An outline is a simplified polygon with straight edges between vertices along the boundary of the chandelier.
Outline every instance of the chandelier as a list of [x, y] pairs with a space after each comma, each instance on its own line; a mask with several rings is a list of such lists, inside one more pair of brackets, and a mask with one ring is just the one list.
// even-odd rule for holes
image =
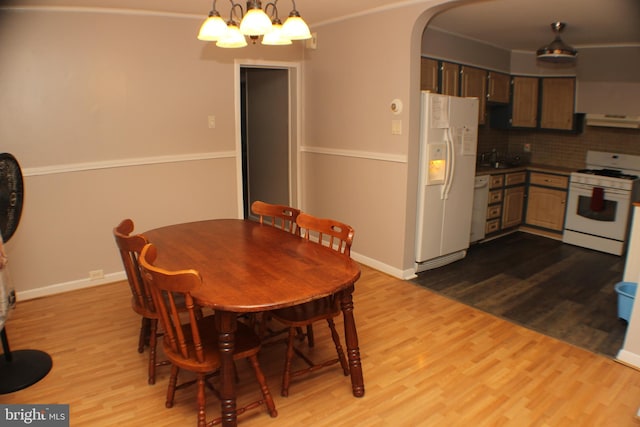
[[295, 1], [292, 0], [293, 9], [283, 24], [279, 19], [276, 0], [267, 3], [263, 10], [260, 0], [251, 0], [246, 2], [246, 11], [240, 4], [230, 0], [231, 8], [229, 12], [229, 20], [225, 22], [216, 8], [217, 0], [213, 0], [212, 9], [200, 29], [197, 39], [205, 41], [215, 41], [217, 46], [223, 48], [239, 48], [247, 46], [246, 36], [255, 44], [261, 35], [263, 45], [291, 45], [293, 40], [304, 40], [312, 37], [308, 27], [296, 9]]

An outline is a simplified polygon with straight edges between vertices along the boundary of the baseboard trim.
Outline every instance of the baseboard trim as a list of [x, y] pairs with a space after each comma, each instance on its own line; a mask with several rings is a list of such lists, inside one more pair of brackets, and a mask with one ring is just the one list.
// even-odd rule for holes
[[640, 369], [640, 355], [628, 351], [621, 348], [617, 355], [617, 359], [622, 363], [636, 369]]
[[415, 272], [413, 268], [405, 270], [398, 269], [389, 265], [376, 260], [357, 253], [352, 251], [351, 256], [354, 260], [363, 264], [369, 267], [377, 270], [399, 279], [406, 280], [412, 279], [416, 277]]
[[[102, 279], [96, 280], [85, 279], [55, 284], [39, 288], [16, 292], [18, 302], [38, 298], [54, 295], [67, 292], [101, 285], [119, 281], [127, 280], [125, 272], [119, 272], [107, 274]], [[352, 252], [351, 255], [354, 260], [382, 272], [399, 279], [406, 280], [412, 279], [416, 277], [414, 269], [401, 270], [371, 258]]]
[[126, 280], [126, 276], [123, 270], [122, 272], [112, 273], [106, 275], [101, 279], [96, 280], [84, 279], [61, 283], [24, 291], [17, 291], [16, 294], [17, 304], [23, 301], [49, 296], [76, 290], [93, 287], [119, 281]]

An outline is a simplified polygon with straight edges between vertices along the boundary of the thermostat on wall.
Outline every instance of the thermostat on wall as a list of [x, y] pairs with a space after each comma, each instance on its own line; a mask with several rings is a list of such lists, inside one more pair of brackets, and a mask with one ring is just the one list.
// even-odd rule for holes
[[401, 113], [403, 108], [402, 101], [398, 99], [394, 99], [391, 103], [391, 111], [396, 115]]

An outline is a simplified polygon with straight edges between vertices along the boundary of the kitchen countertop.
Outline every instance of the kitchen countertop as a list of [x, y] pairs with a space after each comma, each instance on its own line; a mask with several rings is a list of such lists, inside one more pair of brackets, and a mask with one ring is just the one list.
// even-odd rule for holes
[[575, 169], [539, 164], [528, 164], [524, 165], [521, 165], [503, 168], [496, 168], [480, 166], [477, 166], [476, 171], [476, 176], [487, 175], [493, 175], [525, 171], [532, 171], [565, 175], [569, 176], [571, 172], [575, 172]]

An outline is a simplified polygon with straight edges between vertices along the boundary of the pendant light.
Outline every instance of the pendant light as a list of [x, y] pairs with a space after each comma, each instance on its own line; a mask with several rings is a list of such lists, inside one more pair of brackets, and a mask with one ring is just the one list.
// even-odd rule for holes
[[224, 48], [239, 48], [247, 46], [247, 42], [244, 36], [234, 21], [229, 21], [227, 24], [227, 29], [223, 36], [220, 37], [216, 44], [216, 46]]
[[292, 40], [284, 35], [282, 29], [282, 23], [279, 19], [275, 19], [272, 23], [272, 29], [267, 33], [263, 36], [262, 43], [264, 45], [290, 45], [293, 43]]
[[205, 41], [216, 41], [225, 33], [227, 29], [227, 25], [225, 21], [221, 18], [220, 14], [215, 10], [215, 4], [214, 7], [202, 25], [199, 32], [197, 39]]
[[284, 24], [279, 20], [277, 6], [278, 0], [267, 2], [263, 10], [261, 0], [247, 0], [246, 5], [246, 13], [241, 4], [229, 0], [231, 7], [229, 14], [229, 20], [225, 23], [216, 8], [217, 0], [213, 0], [212, 8], [207, 18], [203, 23], [198, 34], [198, 39], [205, 41], [217, 41], [216, 46], [226, 48], [235, 48], [247, 46], [246, 36], [250, 38], [253, 44], [262, 36], [262, 45], [287, 45], [292, 44], [291, 40], [304, 40], [312, 37], [309, 28], [306, 23], [301, 17], [295, 5], [295, 0], [291, 0], [293, 8]]
[[300, 40], [309, 39], [312, 37], [309, 29], [307, 25], [301, 17], [299, 13], [295, 7], [295, 2], [292, 0], [294, 8], [285, 22], [282, 29], [284, 35], [292, 40]]
[[244, 35], [255, 36], [263, 35], [270, 31], [272, 26], [271, 20], [261, 8], [260, 1], [255, 0], [247, 2], [247, 12], [241, 21], [240, 30]]
[[551, 63], [569, 63], [575, 61], [577, 53], [577, 50], [570, 46], [564, 43], [560, 37], [560, 33], [564, 30], [566, 24], [562, 22], [555, 22], [551, 24], [551, 29], [556, 35], [553, 41], [537, 50], [537, 58], [539, 61]]

